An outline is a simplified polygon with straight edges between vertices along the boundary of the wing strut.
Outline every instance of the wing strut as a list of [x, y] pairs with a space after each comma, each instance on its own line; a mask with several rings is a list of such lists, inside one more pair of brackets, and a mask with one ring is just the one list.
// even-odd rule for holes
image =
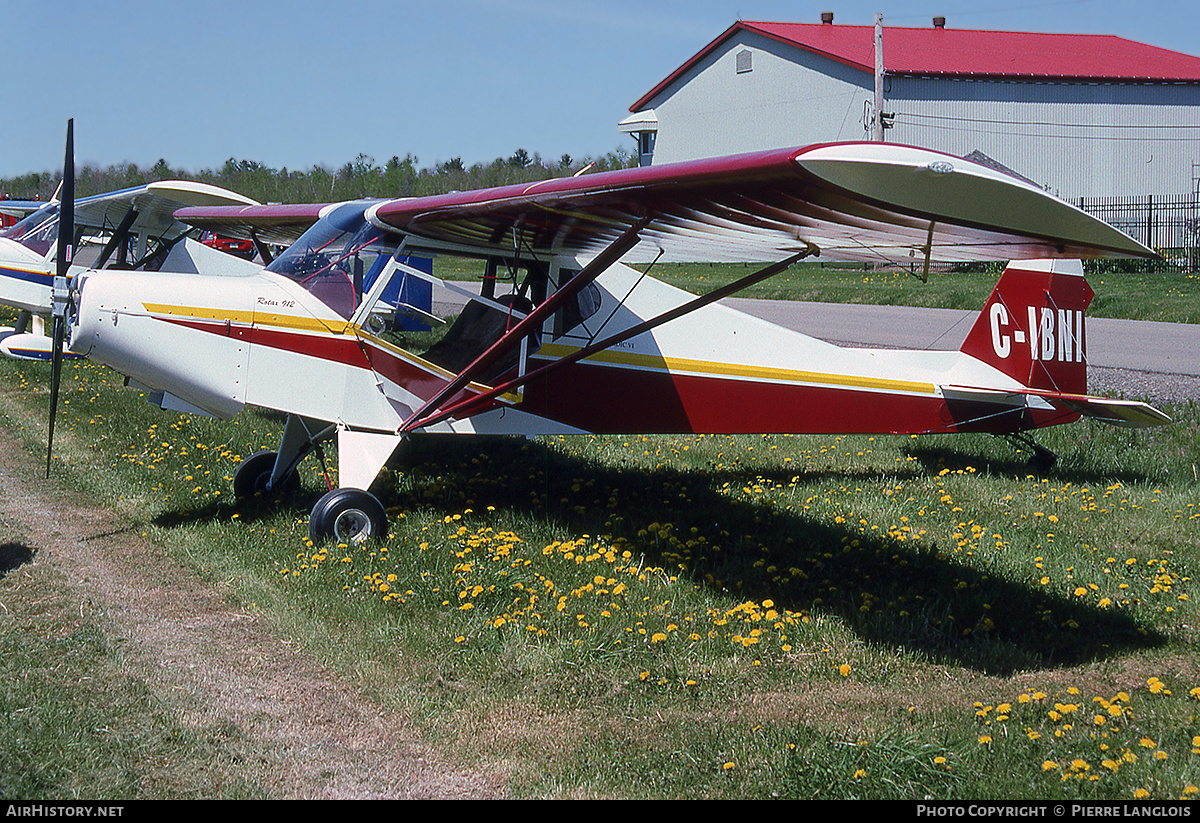
[[114, 251], [127, 240], [129, 230], [140, 215], [135, 208], [130, 208], [121, 221], [109, 240], [105, 245], [97, 261], [91, 268], [98, 269], [104, 268]]
[[572, 353], [440, 411], [434, 408], [434, 413], [424, 417], [416, 415], [408, 421], [402, 431], [409, 431], [423, 426], [432, 425], [450, 418], [467, 416], [498, 395], [516, 388], [534, 379], [622, 342], [733, 294], [783, 271], [805, 257], [819, 255], [820, 249], [810, 243], [807, 249], [777, 263], [773, 264], [648, 320], [584, 347]]
[[423, 425], [422, 418], [431, 411], [437, 411], [442, 403], [466, 386], [473, 378], [520, 341], [525, 336], [539, 327], [543, 321], [568, 300], [574, 297], [605, 270], [615, 263], [638, 242], [640, 233], [651, 221], [651, 217], [644, 217], [632, 225], [616, 240], [602, 251], [577, 274], [510, 329], [445, 386], [411, 415], [399, 428], [398, 432], [408, 432]]

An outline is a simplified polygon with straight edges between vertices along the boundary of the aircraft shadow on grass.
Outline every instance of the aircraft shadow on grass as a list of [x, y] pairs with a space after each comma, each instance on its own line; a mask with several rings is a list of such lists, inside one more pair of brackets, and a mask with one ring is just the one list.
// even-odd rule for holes
[[[492, 507], [561, 524], [563, 533], [625, 537], [651, 566], [658, 566], [743, 600], [773, 600], [777, 609], [831, 616], [843, 622], [865, 642], [887, 649], [901, 648], [921, 658], [1001, 676], [1032, 668], [1078, 665], [1167, 643], [1167, 637], [1118, 609], [1103, 609], [1008, 576], [1005, 570], [966, 565], [933, 544], [903, 540], [813, 514], [721, 493], [724, 483], [739, 489], [756, 483], [787, 487], [795, 472], [768, 472], [737, 466], [703, 470], [615, 468], [541, 444], [517, 439], [426, 435], [413, 438], [392, 461], [393, 471], [378, 492], [385, 505], [407, 511], [428, 507], [441, 516]], [[203, 508], [166, 512], [155, 521], [165, 527], [229, 517], [228, 504], [211, 504]], [[883, 473], [832, 471], [801, 474], [802, 488], [836, 476], [859, 484], [888, 479]], [[244, 522], [272, 515], [280, 499], [242, 501], [237, 511]], [[931, 476], [958, 453], [935, 450], [919, 452]], [[305, 509], [320, 492], [304, 487], [282, 501], [285, 508]], [[671, 528], [648, 537], [644, 527], [656, 522]], [[808, 497], [803, 488], [796, 491], [800, 505]], [[705, 538], [688, 549], [685, 541]]]
[[9, 573], [30, 562], [36, 553], [36, 549], [32, 548], [21, 543], [9, 541], [0, 545], [0, 578], [4, 577]]

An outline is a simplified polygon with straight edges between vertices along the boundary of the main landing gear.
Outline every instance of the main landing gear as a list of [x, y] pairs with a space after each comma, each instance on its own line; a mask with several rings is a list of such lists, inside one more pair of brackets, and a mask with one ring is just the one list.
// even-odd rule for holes
[[[287, 494], [300, 487], [296, 468], [300, 461], [312, 451], [316, 450], [325, 464], [320, 444], [333, 434], [333, 426], [320, 427], [313, 422], [290, 415], [281, 439], [280, 452], [263, 451], [246, 458], [234, 473], [233, 490], [235, 498], [240, 500], [278, 492]], [[353, 488], [334, 488], [321, 497], [312, 509], [309, 525], [310, 537], [315, 544], [331, 538], [340, 543], [357, 544], [386, 535], [388, 525], [386, 512], [378, 499], [369, 492]]]
[[356, 544], [387, 534], [387, 517], [381, 502], [368, 492], [351, 488], [338, 488], [330, 491], [320, 498], [312, 510], [309, 526], [310, 537], [315, 544], [328, 538], [333, 538], [339, 543]]

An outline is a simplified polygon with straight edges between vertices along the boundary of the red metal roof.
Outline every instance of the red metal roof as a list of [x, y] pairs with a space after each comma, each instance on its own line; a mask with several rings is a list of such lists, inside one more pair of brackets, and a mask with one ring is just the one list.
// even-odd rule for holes
[[[1200, 82], [1200, 58], [1109, 35], [1058, 34], [935, 28], [895, 28], [883, 26], [883, 53], [885, 70], [891, 74], [958, 76], [1000, 78], [1043, 78], [1112, 81]], [[821, 55], [866, 72], [874, 73], [874, 26], [756, 22], [738, 21], [633, 105], [631, 111], [638, 110], [702, 58], [739, 32], [748, 31]]]

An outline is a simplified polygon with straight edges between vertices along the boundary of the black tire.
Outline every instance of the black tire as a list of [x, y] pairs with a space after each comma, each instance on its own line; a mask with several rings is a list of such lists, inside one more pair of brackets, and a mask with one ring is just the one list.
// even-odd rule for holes
[[[266, 490], [266, 485], [269, 480], [276, 461], [276, 451], [263, 451], [254, 454], [244, 460], [235, 471], [233, 482], [233, 492], [236, 499], [247, 499]], [[285, 477], [281, 486], [276, 488], [276, 492], [289, 493], [297, 487], [299, 482], [298, 475], [294, 471]]]
[[357, 544], [387, 535], [387, 514], [378, 499], [368, 492], [351, 488], [339, 488], [331, 491], [320, 498], [312, 510], [309, 527], [310, 537], [315, 544], [331, 538], [340, 543]]
[[245, 499], [253, 496], [264, 488], [276, 461], [276, 453], [272, 451], [260, 451], [243, 460], [235, 472], [233, 480], [233, 492], [236, 499]]

